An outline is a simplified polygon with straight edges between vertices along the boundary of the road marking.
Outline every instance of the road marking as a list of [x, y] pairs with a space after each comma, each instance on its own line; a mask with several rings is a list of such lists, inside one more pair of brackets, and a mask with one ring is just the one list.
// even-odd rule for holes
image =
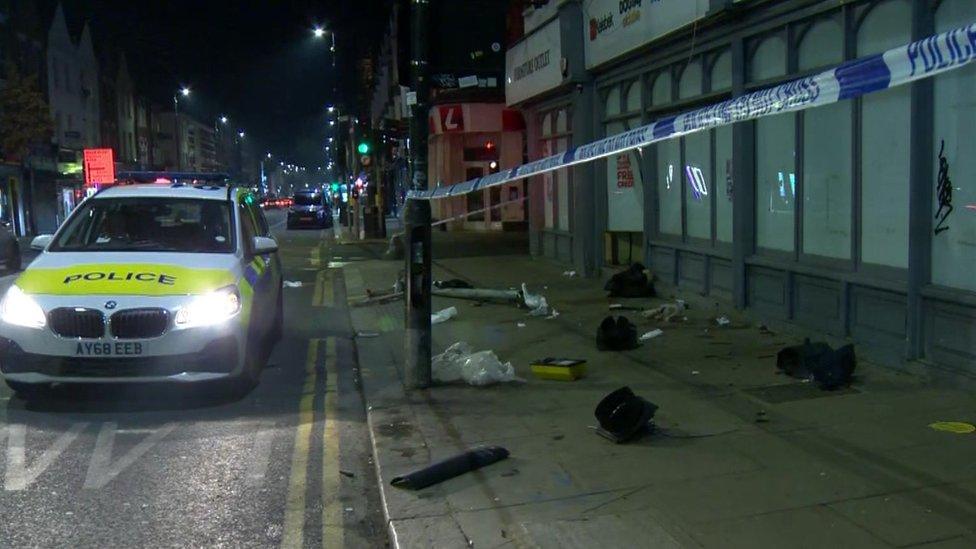
[[321, 248], [317, 243], [316, 246], [311, 249], [309, 263], [314, 267], [320, 266], [321, 262]]
[[327, 341], [325, 360], [326, 375], [325, 414], [323, 433], [324, 454], [323, 459], [322, 494], [323, 509], [322, 522], [323, 530], [322, 534], [323, 546], [331, 548], [340, 548], [344, 546], [343, 506], [340, 497], [340, 444], [337, 418], [338, 398], [338, 369], [335, 339], [330, 337]]
[[112, 456], [118, 426], [117, 422], [105, 422], [98, 435], [83, 488], [90, 489], [102, 488], [116, 477], [124, 470], [140, 458], [153, 446], [162, 440], [176, 427], [176, 423], [167, 423], [147, 436], [113, 463]]
[[284, 529], [281, 547], [291, 549], [303, 548], [303, 540], [305, 516], [307, 475], [312, 423], [314, 419], [313, 401], [316, 378], [316, 365], [320, 339], [311, 339], [309, 343], [306, 365], [306, 376], [299, 408], [299, 422], [296, 433], [291, 466], [291, 472], [286, 500]]
[[322, 306], [325, 281], [328, 277], [328, 270], [320, 270], [316, 275], [314, 292], [313, 295], [312, 305], [317, 307]]
[[255, 438], [252, 449], [246, 477], [246, 482], [247, 486], [254, 487], [262, 485], [264, 482], [267, 470], [269, 465], [275, 431], [266, 425], [261, 425]]
[[16, 424], [8, 425], [6, 430], [7, 446], [7, 459], [5, 485], [5, 491], [17, 491], [25, 489], [37, 479], [71, 444], [88, 424], [86, 423], [75, 423], [69, 430], [61, 434], [50, 447], [44, 450], [32, 465], [28, 466], [26, 462], [26, 427], [22, 424]]

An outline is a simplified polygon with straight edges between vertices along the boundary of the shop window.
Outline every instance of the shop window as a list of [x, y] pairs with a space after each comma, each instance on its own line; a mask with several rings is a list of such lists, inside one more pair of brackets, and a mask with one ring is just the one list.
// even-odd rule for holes
[[852, 124], [851, 106], [849, 102], [841, 102], [804, 112], [803, 213], [803, 253], [849, 260], [851, 253], [851, 188], [852, 158], [851, 154]]
[[634, 82], [627, 87], [626, 100], [626, 113], [635, 112], [641, 110], [641, 87], [638, 82]]
[[663, 71], [654, 78], [651, 94], [651, 100], [652, 106], [656, 108], [668, 105], [672, 102], [672, 96], [671, 77], [668, 71]]
[[678, 89], [679, 99], [685, 99], [699, 96], [702, 92], [702, 72], [700, 59], [693, 59], [685, 68], [681, 75]]
[[732, 72], [731, 53], [727, 50], [719, 54], [712, 65], [710, 86], [712, 91], [719, 91], [731, 89], [732, 85]]
[[844, 59], [844, 36], [842, 24], [838, 17], [819, 20], [806, 30], [798, 49], [798, 67], [800, 71], [804, 71], [841, 63]]
[[608, 91], [605, 101], [605, 113], [606, 117], [612, 117], [621, 114], [621, 95], [619, 86], [615, 85]]
[[[936, 212], [940, 205], [939, 180], [940, 150], [946, 163], [951, 184], [953, 211], [943, 220], [941, 214], [935, 218], [934, 228], [949, 227], [932, 235], [932, 282], [944, 286], [972, 291], [976, 291], [976, 277], [973, 273], [973, 267], [976, 263], [976, 184], [976, 159], [972, 154], [972, 144], [976, 139], [976, 105], [972, 100], [972, 85], [976, 80], [976, 64], [934, 77], [934, 128], [932, 156], [934, 160], [933, 183], [933, 206]], [[976, 2], [943, 2], [936, 13], [936, 32], [944, 32], [976, 20]]]
[[[547, 172], [542, 175], [544, 191], [544, 222], [546, 230], [554, 228], [554, 190], [553, 172]], [[542, 124], [541, 135], [546, 138], [552, 135], [552, 127], [553, 118], [551, 113], [548, 113], [543, 116], [541, 124]], [[551, 140], [543, 139], [541, 146], [541, 154], [543, 158], [550, 156], [554, 153]]]
[[683, 186], [685, 190], [686, 224], [688, 237], [711, 240], [711, 204], [714, 188], [711, 178], [711, 151], [710, 132], [705, 131], [692, 134], [682, 139], [684, 143], [684, 155], [685, 161], [681, 176]]
[[714, 130], [715, 134], [715, 179], [711, 189], [713, 198], [716, 202], [716, 241], [726, 243], [732, 243], [733, 237], [733, 198], [734, 190], [732, 144], [732, 126], [724, 126]]
[[757, 119], [756, 124], [756, 173], [757, 177], [756, 200], [756, 245], [762, 249], [790, 252], [794, 250], [795, 198], [796, 177], [795, 172], [795, 123], [795, 116], [789, 113]]
[[657, 165], [655, 171], [655, 186], [657, 194], [658, 206], [659, 232], [666, 235], [682, 236], [681, 205], [681, 194], [682, 184], [679, 141], [673, 139], [660, 142], [656, 145], [657, 149]]
[[[557, 227], [562, 230], [566, 231], [570, 231], [569, 208], [571, 197], [570, 173], [568, 168], [564, 168], [555, 172], [554, 176], [556, 181], [557, 219], [558, 223]], [[570, 129], [569, 124], [568, 111], [565, 109], [561, 109], [556, 116], [556, 134], [566, 134]], [[568, 138], [562, 138], [557, 141], [556, 152], [561, 152], [569, 149], [570, 143]]]
[[[862, 98], [860, 143], [861, 147], [860, 171], [861, 177], [861, 262], [907, 269], [908, 257], [910, 107], [910, 86], [901, 86], [896, 88], [870, 94]], [[907, 0], [890, 0], [874, 6], [862, 21], [857, 38], [857, 56], [863, 57], [910, 41], [911, 17], [911, 3]]]
[[770, 35], [761, 39], [752, 55], [749, 65], [749, 81], [754, 82], [763, 81], [784, 76], [787, 68], [786, 43], [784, 35], [780, 33]]
[[[608, 230], [626, 232], [643, 232], [644, 203], [641, 159], [641, 153], [637, 150], [631, 150], [607, 158]], [[606, 128], [606, 134], [611, 135], [625, 131], [630, 127], [634, 127], [640, 119], [631, 120], [627, 126], [621, 122], [609, 123]]]

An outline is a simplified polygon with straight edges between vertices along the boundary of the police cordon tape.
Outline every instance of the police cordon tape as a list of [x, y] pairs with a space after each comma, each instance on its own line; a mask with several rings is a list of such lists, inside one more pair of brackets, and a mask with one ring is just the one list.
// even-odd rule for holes
[[700, 131], [787, 112], [793, 112], [826, 105], [903, 85], [962, 67], [976, 59], [976, 22], [966, 26], [935, 35], [874, 55], [846, 62], [832, 69], [673, 116], [551, 156], [483, 177], [428, 190], [413, 190], [408, 193], [408, 199], [433, 200], [457, 196], [606, 157]]
[[489, 207], [467, 212], [461, 215], [446, 219], [436, 221], [430, 224], [433, 227], [445, 224], [454, 221], [467, 218], [474, 215], [496, 209], [507, 205], [520, 203], [525, 201], [528, 197], [521, 197], [521, 198], [500, 203]]

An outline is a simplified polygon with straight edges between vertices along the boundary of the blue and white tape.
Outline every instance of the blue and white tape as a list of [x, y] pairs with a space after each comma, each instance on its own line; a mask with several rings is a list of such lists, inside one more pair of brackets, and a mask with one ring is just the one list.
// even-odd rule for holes
[[848, 62], [821, 73], [743, 95], [735, 98], [670, 117], [495, 174], [429, 190], [408, 192], [409, 199], [430, 200], [460, 195], [610, 156], [695, 132], [782, 113], [802, 110], [829, 104], [906, 84], [965, 66], [976, 59], [976, 23], [965, 26], [874, 55]]

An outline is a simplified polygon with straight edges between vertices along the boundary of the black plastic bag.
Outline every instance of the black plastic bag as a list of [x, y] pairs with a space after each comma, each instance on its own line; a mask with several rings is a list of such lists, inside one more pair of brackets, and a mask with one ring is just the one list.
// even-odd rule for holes
[[629, 321], [626, 317], [622, 316], [616, 318], [609, 316], [603, 320], [598, 328], [596, 338], [597, 348], [601, 351], [621, 351], [634, 349], [638, 347], [636, 326]]
[[605, 396], [596, 407], [594, 414], [600, 425], [597, 433], [617, 443], [623, 443], [647, 431], [650, 422], [658, 407], [645, 399], [634, 394], [630, 387], [623, 387]]
[[856, 357], [853, 345], [847, 345], [835, 350], [826, 343], [822, 342], [811, 343], [807, 338], [803, 344], [784, 348], [777, 353], [777, 368], [792, 377], [803, 379], [813, 379], [822, 390], [834, 390], [850, 384], [853, 372], [856, 367]]
[[417, 490], [433, 485], [468, 472], [478, 469], [505, 459], [510, 456], [508, 450], [502, 447], [492, 446], [472, 450], [430, 465], [424, 468], [406, 475], [398, 476], [391, 480], [391, 484], [396, 487]]
[[649, 280], [645, 272], [645, 267], [640, 263], [634, 263], [626, 270], [612, 276], [607, 282], [604, 289], [609, 292], [609, 297], [653, 297], [655, 293], [653, 285]]
[[831, 347], [823, 342], [811, 343], [809, 339], [805, 339], [803, 344], [784, 348], [777, 353], [777, 368], [792, 377], [800, 379], [807, 379], [812, 376], [813, 370], [817, 368], [821, 355], [831, 351]]

